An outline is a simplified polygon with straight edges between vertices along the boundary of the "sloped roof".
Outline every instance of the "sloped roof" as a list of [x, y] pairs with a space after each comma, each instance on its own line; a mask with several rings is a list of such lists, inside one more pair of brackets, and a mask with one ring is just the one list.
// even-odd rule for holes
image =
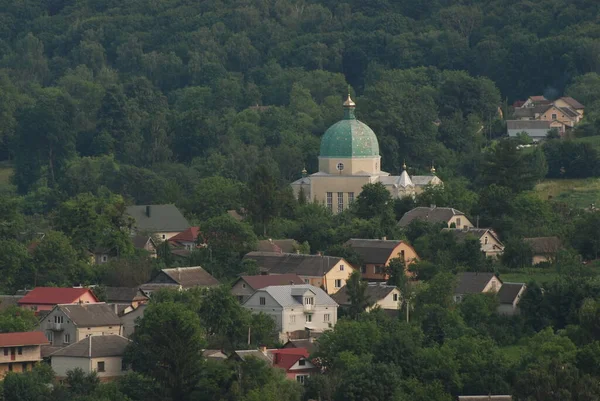
[[62, 304], [57, 306], [62, 312], [66, 314], [73, 323], [78, 326], [96, 327], [101, 326], [117, 326], [121, 324], [119, 317], [115, 312], [114, 307], [115, 306], [104, 303], [97, 303], [93, 304]]
[[127, 338], [117, 335], [96, 335], [94, 336], [90, 336], [57, 351], [51, 354], [51, 357], [59, 357], [93, 358], [108, 357], [123, 356], [127, 347], [130, 342]]
[[568, 96], [559, 98], [571, 106], [574, 109], [583, 109], [586, 107], [583, 105], [575, 99], [571, 97], [566, 97]]
[[477, 294], [481, 293], [489, 282], [495, 277], [494, 273], [488, 272], [462, 272], [457, 274], [457, 280], [458, 284], [455, 290], [455, 294]]
[[549, 102], [549, 100], [544, 97], [546, 96], [540, 95], [533, 95], [535, 96], [530, 96], [529, 99], [530, 99], [534, 102]]
[[298, 248], [299, 244], [296, 240], [292, 239], [281, 239], [277, 240], [270, 239], [266, 240], [259, 240], [258, 245], [257, 251], [262, 252], [270, 252], [293, 253]]
[[525, 283], [511, 283], [505, 282], [503, 284], [498, 292], [498, 299], [501, 304], [513, 304], [513, 303], [519, 294], [520, 291], [525, 287]]
[[545, 112], [553, 106], [552, 104], [539, 104], [541, 105], [536, 105], [532, 107], [523, 107], [515, 109], [513, 115], [518, 118], [534, 118], [536, 114], [541, 114]]
[[146, 205], [128, 206], [125, 212], [135, 220], [135, 227], [140, 231], [147, 231], [180, 232], [185, 230], [190, 227], [189, 223], [175, 205], [169, 204], [165, 205]]
[[424, 186], [429, 184], [438, 176], [432, 175], [414, 175], [410, 178], [415, 186]]
[[543, 129], [550, 130], [551, 121], [547, 120], [507, 120], [507, 129], [509, 130], [522, 129], [520, 130], [533, 129]]
[[[365, 292], [368, 300], [373, 304], [389, 295], [396, 287], [379, 283], [369, 283]], [[330, 297], [341, 306], [346, 306], [350, 305], [350, 299], [347, 290], [347, 286], [344, 286]]]
[[443, 222], [447, 222], [455, 215], [464, 216], [464, 213], [453, 208], [443, 207], [416, 207], [403, 215], [398, 224], [401, 226], [407, 226], [414, 220], [418, 219], [434, 223]]
[[262, 275], [246, 276], [242, 276], [237, 280], [242, 280], [246, 282], [252, 289], [256, 290], [264, 288], [269, 286], [286, 285], [292, 284], [297, 285], [305, 284], [302, 278], [295, 274], [282, 274], [280, 275]]
[[556, 107], [562, 112], [569, 117], [574, 118], [579, 116], [579, 113], [578, 113], [574, 110], [568, 107]]
[[169, 242], [179, 242], [177, 241], [186, 242], [196, 242], [197, 239], [200, 234], [200, 227], [195, 226], [191, 227], [190, 227], [184, 231], [174, 236], [169, 239]]
[[145, 235], [137, 235], [133, 237], [132, 238], [132, 242], [133, 244], [136, 249], [144, 249], [148, 241], [151, 241], [154, 246], [156, 247], [156, 245], [153, 240], [151, 236]]
[[309, 353], [313, 353], [314, 350], [316, 350], [316, 345], [314, 341], [310, 339], [290, 339], [285, 345], [284, 343], [284, 348], [302, 348], [306, 349]]
[[31, 332], [24, 332], [2, 333], [0, 335], [0, 347], [22, 346], [35, 345], [41, 345], [50, 344], [44, 333], [40, 331], [33, 331]]
[[178, 268], [162, 269], [161, 272], [165, 274], [185, 289], [195, 287], [205, 287], [216, 286], [220, 284], [212, 275], [199, 266], [194, 267], [186, 267]]
[[390, 257], [395, 257], [399, 255], [392, 255], [392, 253], [396, 247], [403, 242], [400, 240], [391, 240], [369, 239], [360, 239], [352, 238], [345, 243], [344, 245], [352, 248], [359, 254], [362, 261], [366, 264], [385, 264]]
[[271, 286], [259, 290], [256, 292], [265, 292], [271, 296], [280, 306], [287, 307], [303, 305], [301, 297], [293, 295], [293, 291], [295, 292], [305, 290], [311, 290], [315, 295], [315, 305], [332, 306], [338, 306], [338, 304], [327, 294], [320, 288], [306, 284], [301, 285]]
[[145, 301], [149, 299], [143, 294], [139, 288], [119, 287], [105, 287], [105, 294], [107, 302], [115, 303], [124, 302], [129, 303], [137, 301]]
[[309, 356], [305, 349], [306, 355], [291, 354], [281, 353], [277, 353], [273, 355], [273, 366], [281, 369], [288, 370], [297, 362], [301, 359], [305, 359]]
[[290, 273], [302, 276], [322, 277], [334, 267], [343, 258], [330, 256], [312, 255], [308, 255], [289, 253], [261, 252], [250, 252], [244, 256], [244, 260], [249, 259], [255, 260], [260, 268], [272, 274], [281, 274]]
[[232, 353], [241, 359], [241, 360], [245, 360], [248, 358], [255, 358], [263, 361], [269, 364], [273, 364], [271, 358], [263, 353], [262, 351], [258, 350], [237, 350]]
[[462, 228], [444, 228], [443, 231], [449, 232], [453, 234], [457, 242], [461, 242], [470, 236], [480, 239], [482, 237], [487, 234], [493, 237], [497, 241], [501, 244], [502, 243], [497, 235], [492, 229], [486, 228], [474, 228], [470, 227], [466, 229]]
[[90, 289], [86, 288], [72, 288], [50, 287], [36, 287], [25, 295], [25, 296], [18, 301], [19, 305], [35, 304], [42, 305], [52, 305], [72, 303], [76, 302], [85, 294], [89, 292], [97, 301], [96, 297]]
[[532, 251], [535, 255], [542, 254], [550, 254], [555, 253], [562, 248], [561, 240], [557, 237], [553, 236], [551, 237], [540, 237], [524, 238], [523, 241], [530, 245]]

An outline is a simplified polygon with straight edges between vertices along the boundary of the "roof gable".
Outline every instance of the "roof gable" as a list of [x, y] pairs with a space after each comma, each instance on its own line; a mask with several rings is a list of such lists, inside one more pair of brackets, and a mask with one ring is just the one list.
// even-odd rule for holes
[[403, 243], [401, 240], [389, 240], [367, 239], [350, 239], [344, 245], [351, 247], [360, 255], [362, 261], [366, 264], [384, 264], [391, 258], [399, 256], [397, 255], [393, 254], [394, 250]]
[[[244, 260], [249, 259], [255, 260], [261, 269], [271, 274], [296, 274], [300, 276], [323, 277], [344, 258], [329, 256], [267, 252], [250, 252], [244, 256]], [[351, 267], [346, 261], [345, 265]]]
[[475, 294], [482, 293], [486, 286], [496, 277], [494, 273], [486, 272], [462, 272], [457, 274], [457, 286], [455, 290], [455, 294]]
[[192, 242], [196, 243], [200, 234], [200, 227], [196, 226], [193, 226], [184, 231], [177, 234], [169, 239], [169, 242]]
[[501, 304], [512, 304], [517, 301], [520, 294], [526, 287], [524, 283], [511, 283], [505, 282], [502, 286], [498, 292], [498, 299]]
[[[366, 290], [367, 299], [368, 299], [370, 303], [374, 304], [384, 299], [392, 292], [397, 289], [395, 286], [387, 285], [380, 283], [369, 283]], [[339, 290], [335, 294], [331, 295], [332, 299], [340, 305], [344, 305], [345, 306], [350, 305], [350, 301], [346, 285]]]
[[98, 303], [94, 304], [63, 304], [54, 307], [64, 313], [75, 325], [87, 327], [114, 326], [119, 326], [121, 323], [120, 319], [116, 313], [113, 305], [102, 303]]
[[[283, 307], [291, 307], [301, 305], [303, 304], [302, 295], [307, 291], [313, 291], [315, 300], [314, 305], [317, 306], [333, 306], [337, 307], [338, 305], [333, 299], [320, 288], [306, 284], [301, 285], [270, 286], [256, 292], [255, 295], [261, 292], [265, 292], [271, 296], [274, 300], [276, 302]], [[247, 302], [255, 296], [253, 295]]]
[[189, 267], [165, 269], [160, 272], [165, 275], [173, 282], [180, 285], [185, 289], [195, 287], [207, 287], [219, 285], [218, 281], [201, 267], [199, 265], [194, 267]]
[[35, 304], [44, 305], [54, 305], [78, 302], [80, 298], [88, 293], [97, 303], [98, 299], [89, 288], [72, 288], [50, 287], [36, 287], [25, 295], [25, 296], [18, 301], [19, 305]]

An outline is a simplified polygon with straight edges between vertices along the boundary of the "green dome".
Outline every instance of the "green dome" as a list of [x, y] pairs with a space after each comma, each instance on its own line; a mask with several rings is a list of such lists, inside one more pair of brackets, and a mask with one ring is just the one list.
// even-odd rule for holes
[[320, 153], [320, 157], [360, 158], [375, 157], [379, 156], [379, 147], [377, 138], [374, 132], [365, 124], [356, 119], [354, 113], [354, 104], [349, 96], [348, 99], [344, 104], [344, 119], [332, 125], [324, 134], [321, 140]]

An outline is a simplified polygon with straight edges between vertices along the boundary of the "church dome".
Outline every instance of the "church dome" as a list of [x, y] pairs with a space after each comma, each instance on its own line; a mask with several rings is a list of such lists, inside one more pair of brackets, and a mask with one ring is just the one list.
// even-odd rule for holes
[[375, 157], [379, 156], [379, 147], [377, 138], [373, 130], [363, 123], [356, 119], [354, 113], [355, 105], [349, 94], [347, 99], [344, 103], [344, 118], [327, 129], [321, 140], [320, 153], [320, 157], [361, 158]]

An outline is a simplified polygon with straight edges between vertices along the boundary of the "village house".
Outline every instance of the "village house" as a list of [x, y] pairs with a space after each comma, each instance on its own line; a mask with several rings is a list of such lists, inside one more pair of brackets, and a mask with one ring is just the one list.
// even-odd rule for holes
[[89, 304], [99, 303], [98, 299], [90, 289], [81, 287], [73, 288], [49, 287], [36, 287], [28, 293], [17, 302], [18, 306], [36, 311], [36, 313], [52, 310], [57, 304], [72, 304], [74, 303]]
[[563, 248], [561, 241], [558, 237], [534, 237], [532, 238], [524, 238], [523, 241], [530, 246], [532, 253], [532, 265], [536, 265], [540, 263], [555, 261], [559, 251]]
[[118, 250], [114, 247], [97, 247], [89, 251], [90, 260], [91, 264], [103, 264], [109, 262], [109, 261], [118, 257]]
[[498, 277], [493, 273], [489, 272], [462, 272], [457, 274], [457, 284], [454, 293], [454, 302], [461, 302], [465, 295], [474, 294], [478, 294], [491, 292], [496, 293], [501, 289], [502, 283]]
[[198, 287], [201, 288], [217, 286], [220, 284], [217, 280], [200, 266], [188, 267], [163, 269], [149, 282], [139, 287], [146, 296], [151, 296], [152, 292], [165, 288], [180, 290], [185, 290]]
[[147, 302], [149, 298], [137, 287], [132, 288], [126, 287], [104, 287], [104, 298], [107, 303], [111, 304], [115, 304], [125, 306], [130, 306], [135, 309], [141, 304], [143, 304]]
[[463, 241], [468, 238], [474, 238], [480, 241], [481, 247], [481, 251], [486, 257], [497, 258], [503, 253], [505, 247], [504, 246], [497, 235], [492, 229], [484, 228], [477, 228], [455, 229], [449, 228], [444, 230], [452, 233], [458, 243]]
[[298, 382], [304, 384], [307, 378], [320, 372], [320, 370], [309, 358], [309, 353], [307, 349], [303, 348], [284, 348], [282, 349], [274, 349], [266, 351], [270, 354], [272, 361], [272, 366], [284, 370], [287, 378]]
[[4, 333], [0, 334], [0, 380], [9, 372], [24, 372], [32, 369], [35, 364], [42, 360], [41, 353], [41, 346], [49, 343], [43, 332], [37, 331], [31, 332], [22, 332]]
[[497, 309], [499, 314], [510, 316], [515, 315], [520, 313], [519, 307], [518, 305], [520, 301], [526, 290], [526, 285], [523, 283], [514, 283], [504, 282], [498, 292], [498, 297], [499, 305]]
[[149, 205], [127, 206], [126, 211], [127, 215], [134, 219], [134, 229], [135, 233], [151, 234], [162, 241], [167, 240], [188, 229], [190, 225], [183, 215], [175, 205], [168, 204], [166, 205]]
[[302, 339], [290, 339], [284, 344], [282, 348], [305, 348], [311, 355], [317, 349], [317, 345], [315, 341], [318, 337], [313, 336], [313, 337]]
[[354, 269], [347, 261], [340, 257], [268, 252], [250, 252], [244, 256], [244, 260], [255, 260], [263, 273], [268, 275], [295, 274], [301, 277], [305, 283], [322, 288], [329, 294], [333, 294], [343, 287], [350, 276]]
[[290, 253], [298, 253], [300, 245], [298, 242], [292, 239], [269, 239], [258, 241], [258, 245], [256, 250], [260, 252], [267, 252]]
[[474, 227], [474, 226], [464, 213], [453, 208], [439, 207], [433, 205], [430, 207], [416, 207], [403, 215], [398, 224], [401, 227], [407, 227], [413, 220], [421, 220], [430, 223], [444, 223], [448, 228], [453, 227], [459, 228]]
[[511, 120], [507, 122], [507, 130], [509, 137], [516, 137], [523, 132], [527, 134], [534, 142], [538, 142], [547, 138], [548, 132], [553, 129], [556, 129], [561, 137], [565, 132], [565, 124], [558, 121], [530, 120]]
[[191, 251], [199, 247], [199, 243], [204, 244], [205, 240], [201, 237], [200, 228], [201, 227], [196, 226], [190, 227], [186, 230], [170, 238], [169, 241], [170, 245], [176, 248], [182, 248], [188, 251]]
[[116, 312], [116, 306], [104, 303], [86, 304], [78, 304], [61, 304], [54, 307], [50, 313], [41, 320], [38, 324], [37, 330], [44, 333], [52, 346], [59, 346], [63, 347], [79, 341], [87, 337], [113, 334], [118, 335], [122, 334], [121, 326], [121, 322]]
[[284, 285], [298, 285], [305, 284], [303, 279], [295, 274], [282, 274], [280, 275], [266, 275], [242, 276], [236, 280], [231, 289], [232, 294], [242, 303], [246, 301], [255, 291], [269, 286]]
[[337, 321], [337, 312], [338, 304], [320, 288], [310, 285], [269, 286], [258, 290], [242, 305], [254, 313], [262, 312], [274, 319], [280, 340], [284, 342], [291, 338], [303, 338], [308, 337], [308, 332], [321, 332], [333, 328]]
[[362, 279], [369, 281], [384, 281], [389, 278], [389, 274], [387, 274], [385, 269], [393, 258], [399, 258], [404, 262], [407, 275], [411, 275], [408, 271], [408, 266], [415, 261], [419, 259], [417, 254], [413, 247], [406, 242], [401, 240], [371, 239], [350, 239], [344, 245], [353, 249], [360, 257], [362, 264], [360, 268]]
[[[398, 288], [384, 283], [373, 282], [368, 284], [365, 294], [366, 294], [369, 304], [365, 311], [369, 311], [376, 307], [386, 310], [398, 310], [400, 307], [401, 294]], [[337, 302], [340, 307], [345, 308], [349, 308], [351, 304], [349, 295], [347, 291], [347, 286], [344, 286], [342, 289], [332, 296], [333, 300]]]
[[133, 245], [135, 249], [147, 251], [152, 259], [157, 257], [157, 245], [151, 235], [136, 234], [132, 238]]
[[66, 378], [68, 371], [78, 368], [87, 374], [95, 372], [102, 382], [113, 380], [127, 373], [129, 369], [122, 359], [130, 340], [119, 335], [104, 335], [102, 336], [89, 336], [75, 343], [56, 351], [50, 355], [51, 366], [59, 380]]

